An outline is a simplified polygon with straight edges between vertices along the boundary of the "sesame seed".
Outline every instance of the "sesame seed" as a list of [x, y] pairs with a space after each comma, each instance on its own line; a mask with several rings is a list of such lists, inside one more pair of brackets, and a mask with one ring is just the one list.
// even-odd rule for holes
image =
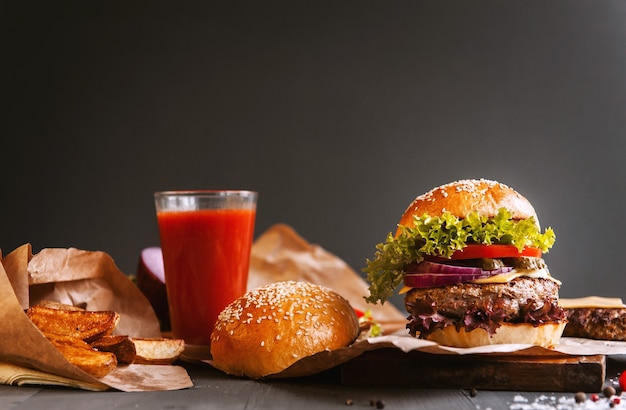
[[[496, 181], [484, 179], [464, 179], [445, 184], [433, 189], [426, 193], [419, 196], [415, 199], [415, 202], [423, 201], [430, 202], [435, 202], [438, 197], [446, 197], [453, 192], [459, 193], [466, 192], [475, 198], [484, 195], [486, 191], [498, 185], [502, 186], [503, 188], [510, 189], [509, 187]], [[413, 207], [414, 214], [417, 209], [417, 203]]]

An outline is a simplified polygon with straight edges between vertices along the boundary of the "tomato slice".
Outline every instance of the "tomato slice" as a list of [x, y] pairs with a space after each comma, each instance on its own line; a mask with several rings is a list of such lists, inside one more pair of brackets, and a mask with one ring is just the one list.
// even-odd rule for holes
[[454, 252], [450, 259], [455, 260], [487, 258], [495, 259], [495, 258], [518, 257], [524, 256], [540, 258], [543, 255], [541, 249], [529, 247], [525, 248], [520, 252], [515, 246], [511, 245], [494, 244], [492, 245], [471, 244], [460, 250]]
[[541, 249], [527, 247], [520, 252], [514, 245], [503, 245], [499, 244], [487, 245], [470, 244], [461, 250], [454, 253], [451, 257], [451, 259], [465, 259], [488, 258], [493, 258], [518, 257], [522, 256], [535, 257], [541, 257], [542, 253]]

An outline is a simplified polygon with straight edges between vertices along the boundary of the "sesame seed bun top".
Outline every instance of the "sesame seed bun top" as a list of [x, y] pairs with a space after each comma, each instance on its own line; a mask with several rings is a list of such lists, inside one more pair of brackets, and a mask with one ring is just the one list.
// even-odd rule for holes
[[399, 225], [413, 227], [413, 216], [421, 217], [425, 214], [432, 216], [440, 216], [446, 211], [460, 219], [467, 217], [470, 213], [475, 212], [482, 216], [494, 217], [500, 208], [505, 208], [512, 214], [514, 219], [525, 219], [533, 216], [539, 229], [539, 222], [535, 211], [531, 203], [523, 196], [513, 189], [499, 182], [485, 179], [467, 179], [453, 182], [437, 187], [417, 197], [408, 207], [400, 219]]

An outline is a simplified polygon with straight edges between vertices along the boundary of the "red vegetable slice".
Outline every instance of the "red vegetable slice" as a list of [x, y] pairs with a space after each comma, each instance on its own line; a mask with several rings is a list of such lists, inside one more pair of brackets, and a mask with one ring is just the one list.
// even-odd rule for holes
[[430, 273], [453, 274], [458, 274], [463, 275], [470, 274], [481, 274], [484, 272], [481, 268], [475, 267], [470, 267], [456, 266], [433, 262], [428, 261], [424, 261], [417, 264], [410, 265], [405, 268], [405, 273]]
[[[525, 256], [538, 258], [542, 256], [542, 252], [539, 248], [527, 247], [520, 252], [514, 245], [503, 245], [499, 244], [487, 245], [471, 244], [460, 250], [454, 252], [450, 258], [452, 260], [487, 258], [496, 259], [496, 258], [517, 257]], [[445, 258], [440, 258], [434, 257], [433, 260], [445, 260]]]
[[460, 283], [491, 276], [491, 274], [487, 272], [482, 274], [468, 274], [464, 275], [460, 274], [433, 273], [411, 274], [404, 274], [404, 285], [413, 288], [424, 288], [444, 286]]
[[474, 280], [491, 276], [502, 273], [510, 272], [512, 267], [504, 267], [493, 270], [485, 270], [475, 267], [467, 267], [450, 265], [426, 261], [420, 262], [422, 263], [406, 266], [404, 278], [404, 285], [409, 287], [422, 288], [444, 286], [452, 284], [467, 282]]
[[137, 287], [144, 293], [154, 310], [161, 323], [162, 329], [170, 330], [170, 324], [168, 304], [165, 281], [162, 251], [160, 247], [148, 247], [141, 251], [140, 258], [136, 273]]

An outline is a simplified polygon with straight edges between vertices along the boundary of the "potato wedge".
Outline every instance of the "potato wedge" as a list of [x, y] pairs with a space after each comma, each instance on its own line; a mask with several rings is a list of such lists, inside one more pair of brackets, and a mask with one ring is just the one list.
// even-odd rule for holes
[[132, 364], [135, 360], [137, 354], [134, 342], [132, 341], [130, 337], [123, 335], [106, 335], [90, 343], [92, 347], [99, 351], [110, 352], [116, 355], [118, 363]]
[[184, 341], [180, 339], [154, 338], [132, 338], [137, 353], [134, 362], [136, 364], [170, 364], [177, 360], [184, 351]]
[[87, 343], [80, 339], [75, 337], [55, 334], [44, 333], [48, 339], [70, 363], [87, 373], [96, 378], [104, 377], [117, 367], [117, 361], [116, 357], [113, 353], [97, 351]]
[[184, 349], [184, 341], [179, 339], [155, 338], [133, 338], [126, 336], [109, 335], [98, 339], [92, 342], [91, 346], [100, 351], [110, 352], [115, 354], [119, 363], [136, 364], [171, 364], [179, 358]]
[[44, 333], [56, 334], [75, 337], [84, 341], [89, 342], [97, 339], [103, 336], [111, 334], [117, 325], [120, 319], [120, 315], [116, 312], [112, 311], [93, 311], [77, 310], [59, 309], [41, 306], [34, 306], [26, 310], [27, 315], [36, 327], [37, 327]]

